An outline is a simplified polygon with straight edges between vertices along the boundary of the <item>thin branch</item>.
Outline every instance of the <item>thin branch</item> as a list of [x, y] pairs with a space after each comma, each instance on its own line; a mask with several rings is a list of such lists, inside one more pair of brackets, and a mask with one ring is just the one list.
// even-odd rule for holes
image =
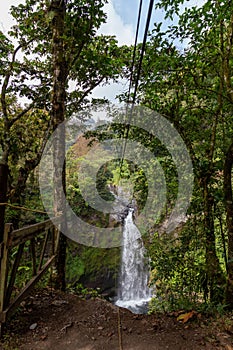
[[[79, 46], [79, 48], [77, 54], [73, 56], [73, 58], [70, 64], [70, 67], [72, 67], [76, 61], [77, 61], [80, 56], [85, 45], [87, 45], [90, 41], [90, 37], [89, 40], [86, 40], [86, 36], [85, 35], [85, 40], [83, 40]], [[87, 36], [90, 33], [93, 26], [93, 19], [89, 21], [89, 27], [86, 34]]]
[[49, 122], [48, 128], [44, 136], [41, 147], [40, 146], [40, 151], [38, 153], [40, 157], [40, 158], [37, 164], [38, 165], [45, 148], [49, 137], [49, 135], [52, 129], [52, 123], [51, 118]]
[[76, 102], [71, 103], [70, 105], [80, 105], [83, 101], [95, 87], [97, 87], [105, 78], [106, 77], [101, 77], [99, 80], [83, 93], [82, 97], [80, 97], [80, 99]]
[[9, 128], [13, 126], [12, 125], [16, 122], [28, 112], [32, 109], [35, 104], [35, 101], [34, 101], [26, 108], [14, 118], [9, 122]]
[[9, 82], [11, 75], [12, 75], [13, 65], [14, 64], [17, 52], [22, 48], [22, 45], [19, 45], [15, 50], [13, 53], [11, 63], [10, 61], [8, 72], [5, 77], [2, 87], [1, 94], [1, 102], [3, 115], [6, 121], [7, 119], [8, 121], [8, 116], [6, 98], [6, 92]]
[[73, 58], [70, 64], [70, 67], [72, 67], [76, 61], [77, 61], [80, 56], [83, 49], [86, 43], [86, 42], [84, 39], [81, 44], [80, 46], [79, 44], [79, 49], [77, 53]]
[[15, 62], [18, 51], [25, 46], [29, 45], [34, 39], [32, 39], [27, 42], [28, 43], [21, 44], [15, 49], [12, 55], [12, 59], [9, 65], [8, 73], [7, 73], [3, 82], [2, 88], [1, 91], [1, 98], [2, 112], [6, 122], [8, 123], [8, 115], [6, 99], [6, 93], [10, 78], [12, 74], [13, 69], [13, 65]]

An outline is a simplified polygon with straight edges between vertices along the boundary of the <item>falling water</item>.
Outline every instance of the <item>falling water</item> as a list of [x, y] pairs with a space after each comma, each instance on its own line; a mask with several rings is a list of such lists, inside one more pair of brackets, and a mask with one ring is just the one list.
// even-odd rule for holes
[[124, 223], [123, 235], [122, 254], [121, 268], [119, 281], [118, 294], [118, 298], [115, 304], [118, 306], [124, 307], [129, 309], [135, 313], [144, 313], [148, 302], [151, 297], [151, 291], [148, 286], [148, 280], [149, 276], [148, 263], [145, 257], [146, 252], [143, 243], [140, 232], [133, 221], [133, 209], [130, 209]]

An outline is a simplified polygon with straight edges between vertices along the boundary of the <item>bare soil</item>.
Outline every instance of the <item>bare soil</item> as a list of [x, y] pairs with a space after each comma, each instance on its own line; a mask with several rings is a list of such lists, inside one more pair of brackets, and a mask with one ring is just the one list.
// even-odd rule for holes
[[75, 295], [58, 292], [46, 289], [35, 293], [25, 302], [7, 327], [4, 340], [0, 345], [0, 349], [9, 350], [93, 350], [161, 350], [169, 349], [174, 350], [186, 349], [190, 350], [213, 349], [220, 349], [233, 350], [233, 322], [230, 315], [223, 320], [209, 319], [201, 315], [191, 318], [186, 324], [177, 320], [177, 314], [165, 315], [136, 315], [125, 309], [119, 308], [100, 298], [85, 300]]

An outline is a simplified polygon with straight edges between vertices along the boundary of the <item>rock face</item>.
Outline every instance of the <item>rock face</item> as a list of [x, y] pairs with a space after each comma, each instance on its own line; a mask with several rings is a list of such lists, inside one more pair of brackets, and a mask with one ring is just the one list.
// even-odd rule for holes
[[[100, 253], [96, 258], [94, 256], [96, 253], [93, 247], [93, 253], [89, 259], [96, 259], [96, 268], [97, 269], [93, 270], [93, 265], [91, 268], [87, 266], [87, 268], [83, 275], [79, 279], [78, 283], [82, 283], [84, 287], [89, 288], [98, 288], [101, 294], [108, 299], [111, 300], [117, 295], [118, 280], [120, 271], [121, 247], [117, 248], [105, 250], [102, 249]], [[123, 230], [123, 223], [128, 214], [130, 209], [134, 209], [134, 213], [137, 213], [136, 201], [134, 200], [131, 201], [129, 197], [125, 196], [122, 189], [116, 187], [109, 186], [109, 189], [116, 199], [113, 203], [113, 208], [112, 212], [109, 216], [109, 227], [114, 227], [120, 225], [122, 226], [122, 232]], [[100, 256], [102, 251], [102, 257]]]
[[127, 216], [129, 211], [129, 209], [134, 209], [134, 213], [137, 213], [137, 206], [136, 202], [134, 198], [132, 198], [132, 194], [129, 192], [128, 193], [120, 187], [109, 185], [109, 189], [112, 194], [114, 195], [115, 199], [112, 206], [112, 214], [110, 214], [110, 217], [117, 222], [121, 223], [122, 224], [124, 220]]
[[116, 283], [117, 281], [115, 273], [110, 271], [104, 271], [106, 272], [100, 271], [100, 273], [95, 275], [96, 276], [90, 275], [84, 275], [80, 278], [79, 282], [86, 288], [91, 288], [98, 289], [101, 295], [102, 295], [108, 300], [112, 300], [116, 295], [117, 291], [117, 287]]

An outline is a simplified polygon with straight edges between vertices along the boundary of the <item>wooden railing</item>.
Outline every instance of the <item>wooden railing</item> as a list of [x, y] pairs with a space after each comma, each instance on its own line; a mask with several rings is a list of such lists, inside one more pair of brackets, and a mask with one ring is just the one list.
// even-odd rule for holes
[[[20, 304], [28, 295], [36, 284], [46, 272], [53, 262], [56, 256], [59, 239], [59, 231], [54, 225], [55, 223], [58, 228], [62, 218], [57, 218], [52, 220], [47, 220], [43, 222], [16, 230], [14, 230], [12, 224], [7, 224], [5, 225], [3, 242], [0, 245], [0, 337], [2, 333], [4, 324]], [[19, 267], [22, 262], [22, 257], [26, 254], [23, 262], [25, 265], [25, 260], [30, 263], [30, 276], [20, 291], [15, 284], [16, 279], [20, 271]]]

